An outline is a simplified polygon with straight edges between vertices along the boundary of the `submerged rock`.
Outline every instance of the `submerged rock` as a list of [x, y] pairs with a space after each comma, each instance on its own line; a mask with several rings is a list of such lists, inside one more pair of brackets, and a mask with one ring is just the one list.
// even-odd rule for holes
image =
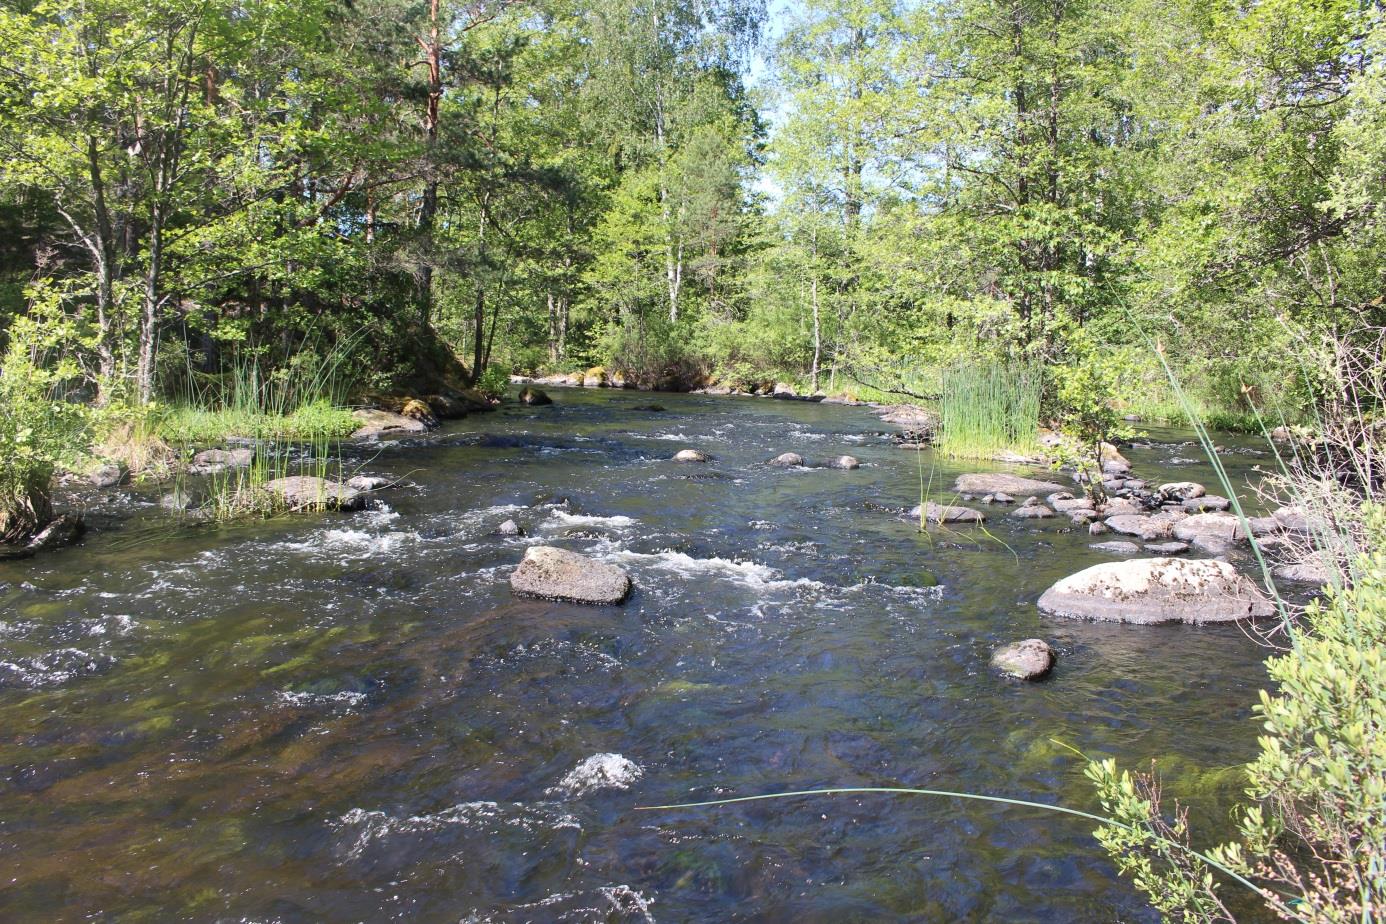
[[497, 527], [495, 534], [506, 537], [520, 537], [525, 535], [523, 529], [512, 519], [508, 519]]
[[362, 493], [352, 488], [326, 479], [310, 476], [291, 476], [268, 481], [263, 488], [282, 505], [292, 510], [309, 509], [322, 509], [350, 511], [363, 509], [366, 505], [366, 499]]
[[1054, 615], [1141, 624], [1179, 622], [1202, 624], [1269, 616], [1275, 608], [1259, 589], [1225, 561], [1149, 558], [1096, 565], [1056, 582], [1038, 599], [1039, 610]]
[[255, 461], [255, 451], [251, 448], [237, 448], [229, 450], [211, 449], [197, 452], [187, 470], [191, 474], [211, 475], [230, 470], [248, 467]]
[[994, 652], [991, 659], [992, 666], [1011, 676], [1028, 681], [1038, 680], [1049, 673], [1055, 663], [1056, 657], [1054, 650], [1044, 640], [1032, 638], [1006, 645]]
[[793, 452], [788, 452], [780, 455], [770, 461], [769, 465], [780, 467], [801, 467], [805, 465], [805, 459], [800, 455]]
[[372, 492], [380, 490], [390, 486], [395, 482], [383, 477], [358, 475], [351, 478], [346, 482], [347, 487], [357, 491]]
[[1063, 485], [1023, 477], [1006, 473], [975, 473], [960, 475], [955, 482], [954, 490], [961, 494], [982, 495], [1000, 493], [1015, 495], [1047, 495], [1051, 493], [1067, 491]]
[[1121, 540], [1115, 540], [1093, 544], [1088, 547], [1094, 550], [1112, 554], [1133, 555], [1140, 553], [1140, 546], [1133, 542]]
[[707, 454], [699, 450], [693, 449], [684, 449], [675, 454], [672, 461], [688, 463], [705, 463], [709, 461]]
[[542, 390], [534, 387], [526, 386], [519, 393], [519, 401], [523, 404], [531, 406], [540, 406], [551, 405], [554, 401]]
[[621, 603], [629, 595], [632, 585], [630, 579], [624, 570], [616, 566], [598, 562], [579, 554], [549, 546], [536, 546], [528, 549], [521, 563], [510, 576], [512, 591], [519, 596], [595, 605], [612, 605]]
[[938, 504], [933, 502], [928, 502], [923, 507], [917, 506], [911, 509], [907, 515], [910, 519], [916, 520], [920, 519], [922, 513], [924, 519], [928, 522], [939, 524], [944, 523], [981, 523], [985, 521], [985, 515], [975, 509], [959, 506]]
[[1177, 541], [1171, 541], [1167, 542], [1146, 544], [1144, 548], [1147, 552], [1158, 555], [1174, 555], [1186, 553], [1189, 549], [1189, 544]]
[[846, 470], [853, 470], [859, 468], [860, 464], [859, 460], [852, 456], [848, 455], [842, 455], [833, 460], [829, 467]]
[[362, 408], [354, 411], [353, 416], [363, 424], [350, 435], [355, 439], [366, 439], [386, 435], [398, 435], [424, 433], [429, 429], [423, 421], [392, 412], [375, 408]]

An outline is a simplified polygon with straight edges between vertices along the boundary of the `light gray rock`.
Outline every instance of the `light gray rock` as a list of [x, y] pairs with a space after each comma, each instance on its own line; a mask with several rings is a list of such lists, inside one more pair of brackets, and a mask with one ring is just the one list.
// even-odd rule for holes
[[106, 488], [118, 486], [126, 481], [129, 476], [129, 472], [125, 465], [119, 462], [110, 461], [102, 464], [88, 475], [88, 482], [98, 488]]
[[506, 537], [519, 537], [524, 535], [524, 531], [519, 526], [513, 519], [508, 519], [497, 527], [495, 534]]
[[[922, 507], [925, 521], [933, 523], [981, 523], [985, 521], [985, 515], [974, 509], [961, 506], [937, 504], [933, 502], [929, 502]], [[916, 506], [909, 511], [908, 518], [918, 520], [921, 515], [921, 506]]]
[[1229, 542], [1245, 538], [1239, 519], [1233, 515], [1222, 513], [1202, 513], [1186, 517], [1174, 525], [1173, 534], [1176, 538], [1188, 542], [1198, 537], [1204, 536]]
[[285, 507], [292, 510], [311, 509], [342, 510], [346, 511], [363, 509], [366, 505], [366, 498], [361, 492], [333, 481], [311, 476], [291, 476], [268, 481], [263, 488]]
[[1011, 511], [1010, 516], [1022, 519], [1037, 519], [1050, 518], [1056, 515], [1054, 510], [1040, 503], [1032, 504], [1019, 507]]
[[1082, 510], [1087, 511], [1095, 515], [1096, 511], [1093, 502], [1087, 498], [1073, 498], [1056, 500], [1051, 497], [1050, 504], [1056, 511], [1069, 513]]
[[1312, 528], [1311, 520], [1305, 513], [1303, 509], [1297, 506], [1285, 506], [1273, 511], [1272, 516], [1280, 525], [1283, 530], [1288, 532], [1309, 533]]
[[195, 454], [187, 470], [190, 474], [210, 475], [232, 470], [249, 467], [255, 459], [255, 451], [251, 448], [235, 448], [233, 449], [208, 449]]
[[363, 425], [350, 435], [356, 439], [367, 439], [385, 435], [399, 435], [425, 433], [428, 428], [423, 421], [378, 408], [363, 408], [353, 411], [353, 416]]
[[1089, 534], [1093, 536], [1099, 536], [1107, 533], [1111, 530], [1104, 522], [1096, 521], [1089, 524]]
[[1228, 554], [1232, 547], [1232, 542], [1212, 535], [1197, 535], [1189, 542], [1192, 548], [1205, 554], [1216, 557]]
[[1050, 672], [1056, 660], [1056, 655], [1052, 647], [1042, 640], [1032, 638], [1006, 645], [996, 650], [991, 657], [991, 666], [1015, 678], [1030, 681], [1041, 679]]
[[833, 460], [830, 464], [830, 467], [845, 470], [853, 470], [859, 468], [860, 464], [859, 460], [852, 456], [848, 455], [842, 455]]
[[1308, 561], [1298, 563], [1282, 565], [1275, 568], [1273, 572], [1274, 577], [1290, 582], [1322, 586], [1329, 583], [1329, 575], [1325, 568], [1317, 562]]
[[1158, 555], [1173, 555], [1182, 554], [1188, 552], [1190, 547], [1188, 543], [1177, 541], [1170, 541], [1161, 543], [1149, 543], [1144, 546], [1146, 552]]
[[1066, 490], [1065, 485], [1022, 477], [1006, 473], [978, 473], [961, 475], [955, 480], [954, 490], [961, 494], [983, 495], [1001, 493], [1013, 495], [1043, 495]]
[[673, 458], [673, 461], [684, 463], [705, 463], [709, 461], [707, 454], [699, 450], [693, 449], [685, 449], [677, 452]]
[[1094, 550], [1111, 554], [1134, 555], [1139, 553], [1141, 549], [1135, 542], [1115, 540], [1092, 544], [1088, 547]]
[[792, 452], [788, 452], [780, 455], [770, 461], [769, 465], [780, 467], [801, 467], [805, 465], [805, 460], [801, 455]]
[[1166, 539], [1171, 535], [1171, 527], [1168, 521], [1151, 516], [1123, 514], [1109, 517], [1104, 521], [1111, 530], [1122, 534], [1135, 536], [1145, 541], [1158, 541]]
[[1284, 527], [1278, 519], [1272, 516], [1247, 518], [1252, 536], [1260, 538], [1275, 535], [1284, 531]]
[[1184, 482], [1174, 482], [1162, 484], [1157, 489], [1160, 494], [1168, 499], [1176, 499], [1180, 501], [1185, 501], [1204, 496], [1206, 491], [1203, 485], [1195, 482], [1186, 481]]
[[383, 477], [358, 475], [351, 478], [346, 482], [347, 487], [357, 491], [366, 492], [374, 492], [390, 486], [395, 482]]
[[615, 566], [595, 561], [580, 554], [548, 546], [536, 546], [528, 549], [521, 563], [510, 576], [512, 591], [518, 596], [595, 605], [612, 605], [624, 602], [631, 590], [631, 580], [624, 570]]
[[1275, 609], [1255, 585], [1226, 562], [1206, 559], [1144, 558], [1096, 565], [1063, 579], [1051, 586], [1037, 601], [1041, 611], [1054, 615], [1141, 624], [1180, 622], [1202, 624], [1269, 616]]
[[1181, 508], [1185, 511], [1192, 514], [1206, 512], [1217, 512], [1229, 510], [1231, 503], [1229, 499], [1221, 496], [1213, 495], [1207, 495], [1182, 501]]
[[1143, 507], [1135, 502], [1125, 498], [1116, 497], [1109, 499], [1101, 505], [1100, 512], [1103, 517], [1107, 518], [1118, 516], [1142, 515], [1146, 512]]

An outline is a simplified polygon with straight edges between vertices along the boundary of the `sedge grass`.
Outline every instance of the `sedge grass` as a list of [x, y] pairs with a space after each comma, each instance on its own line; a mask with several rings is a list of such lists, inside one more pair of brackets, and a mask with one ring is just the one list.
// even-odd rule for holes
[[939, 452], [949, 458], [990, 459], [1006, 453], [1025, 455], [1039, 454], [1038, 428], [1043, 380], [1039, 367], [1027, 364], [958, 365], [944, 372], [941, 382], [939, 435], [937, 442]]

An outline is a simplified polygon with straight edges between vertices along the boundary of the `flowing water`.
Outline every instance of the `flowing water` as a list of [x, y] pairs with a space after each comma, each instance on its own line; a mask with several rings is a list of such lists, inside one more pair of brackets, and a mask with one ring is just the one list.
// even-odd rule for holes
[[[926, 531], [882, 509], [918, 503], [921, 477], [940, 500], [962, 466], [892, 446], [869, 410], [766, 400], [654, 395], [667, 411], [638, 410], [652, 395], [558, 390], [552, 408], [504, 407], [418, 439], [352, 451], [351, 466], [402, 479], [372, 512], [292, 516], [219, 528], [172, 524], [154, 494], [96, 499], [84, 546], [0, 566], [0, 920], [385, 921], [1156, 921], [1090, 838], [1091, 822], [1032, 809], [911, 796], [819, 797], [690, 810], [635, 811], [642, 806], [825, 786], [896, 786], [959, 789], [1093, 809], [1092, 793], [1070, 748], [1141, 767], [1158, 758], [1170, 792], [1191, 802], [1195, 826], [1225, 832], [1237, 773], [1255, 749], [1254, 701], [1266, 652], [1239, 628], [1105, 625], [1041, 617], [1033, 601], [1052, 580], [1107, 558], [1065, 520], [1011, 520], [998, 510], [987, 528]], [[637, 589], [622, 608], [592, 608], [512, 599], [506, 578], [529, 544], [554, 543], [627, 568]], [[1151, 445], [1128, 452], [1140, 477], [1212, 482], [1187, 434], [1151, 431]], [[1055, 674], [1039, 685], [1006, 681], [987, 667], [994, 646], [1037, 635], [1061, 652]], [[848, 452], [863, 460], [859, 471], [770, 468], [764, 461], [790, 450], [815, 463]], [[1239, 478], [1264, 457], [1249, 442], [1228, 458]], [[707, 466], [667, 462], [680, 447], [700, 447], [715, 457]], [[506, 518], [521, 524], [528, 537], [491, 535]]]

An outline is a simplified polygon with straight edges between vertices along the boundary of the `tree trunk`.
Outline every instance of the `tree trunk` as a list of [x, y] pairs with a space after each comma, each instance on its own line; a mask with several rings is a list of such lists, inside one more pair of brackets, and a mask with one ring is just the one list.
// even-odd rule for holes
[[418, 296], [421, 323], [426, 327], [431, 321], [433, 268], [432, 259], [432, 237], [436, 220], [439, 187], [436, 168], [436, 153], [442, 93], [442, 65], [439, 20], [439, 0], [430, 0], [429, 9], [430, 26], [427, 40], [421, 39], [428, 71], [428, 94], [424, 121], [425, 141], [424, 188], [419, 212], [418, 227], [424, 251], [418, 275]]
[[811, 295], [813, 330], [813, 343], [814, 347], [811, 371], [811, 386], [813, 394], [819, 391], [819, 379], [822, 347], [820, 309], [817, 273], [817, 229], [815, 228], [813, 234], [811, 273]]

